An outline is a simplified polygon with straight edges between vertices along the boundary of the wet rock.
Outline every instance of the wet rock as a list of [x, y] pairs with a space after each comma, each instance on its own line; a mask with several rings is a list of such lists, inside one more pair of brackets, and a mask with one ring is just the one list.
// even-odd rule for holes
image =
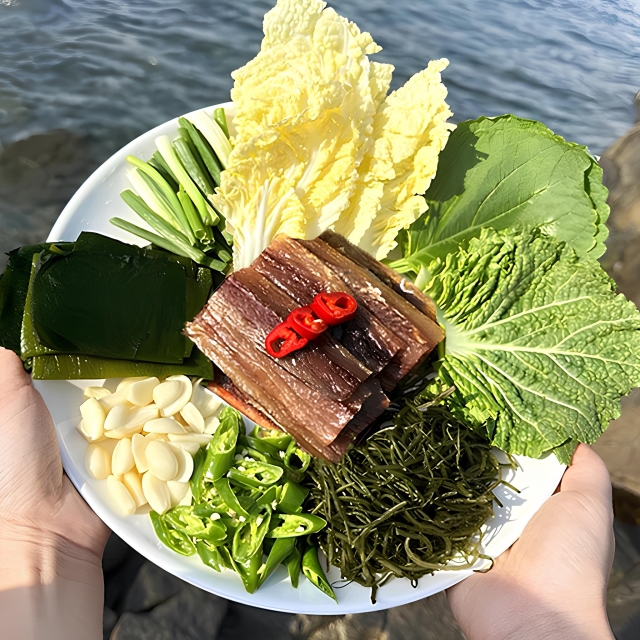
[[0, 271], [4, 268], [6, 252], [18, 246], [44, 241], [51, 227], [70, 198], [102, 160], [95, 141], [89, 136], [62, 130], [35, 135], [19, 140], [0, 150]]
[[111, 640], [213, 640], [218, 637], [218, 631], [227, 609], [226, 601], [183, 582], [181, 589], [167, 600], [145, 613], [126, 612], [120, 618], [111, 635]]

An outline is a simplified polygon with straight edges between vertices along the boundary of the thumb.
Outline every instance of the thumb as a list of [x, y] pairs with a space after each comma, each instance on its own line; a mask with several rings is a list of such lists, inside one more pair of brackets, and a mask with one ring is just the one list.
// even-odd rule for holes
[[30, 376], [25, 370], [19, 357], [11, 351], [0, 347], [0, 402], [6, 398], [14, 394], [22, 388], [31, 384]]
[[581, 443], [575, 450], [571, 464], [565, 473], [561, 482], [560, 492], [570, 491], [581, 494], [588, 498], [597, 500], [602, 505], [612, 508], [612, 493], [610, 475], [604, 462], [593, 450], [590, 446]]

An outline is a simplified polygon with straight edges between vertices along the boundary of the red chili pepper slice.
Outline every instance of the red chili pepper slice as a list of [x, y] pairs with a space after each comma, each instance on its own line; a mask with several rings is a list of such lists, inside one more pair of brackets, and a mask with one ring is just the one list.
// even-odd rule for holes
[[307, 345], [308, 339], [299, 335], [286, 321], [276, 326], [267, 336], [265, 340], [265, 348], [268, 354], [276, 358], [281, 358]]
[[289, 315], [287, 321], [296, 332], [301, 336], [309, 340], [313, 340], [326, 331], [328, 327], [327, 323], [318, 317], [311, 306], [303, 306], [292, 311]]
[[319, 318], [329, 325], [337, 325], [352, 319], [356, 313], [358, 305], [355, 299], [351, 296], [345, 293], [329, 293], [323, 292], [316, 295], [311, 306]]

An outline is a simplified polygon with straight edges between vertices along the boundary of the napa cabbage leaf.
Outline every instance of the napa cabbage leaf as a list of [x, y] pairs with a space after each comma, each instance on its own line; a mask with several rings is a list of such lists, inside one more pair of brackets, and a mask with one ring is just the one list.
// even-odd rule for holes
[[445, 354], [438, 369], [441, 384], [456, 386], [459, 410], [476, 426], [488, 424], [488, 435], [494, 445], [507, 452], [537, 458], [554, 451], [563, 462], [568, 462], [577, 442], [593, 443], [620, 413], [620, 398], [640, 384], [640, 314], [633, 303], [615, 291], [615, 285], [593, 258], [578, 255], [568, 244], [537, 230], [520, 232], [483, 229], [478, 237], [429, 265], [425, 292], [433, 298], [446, 331]]

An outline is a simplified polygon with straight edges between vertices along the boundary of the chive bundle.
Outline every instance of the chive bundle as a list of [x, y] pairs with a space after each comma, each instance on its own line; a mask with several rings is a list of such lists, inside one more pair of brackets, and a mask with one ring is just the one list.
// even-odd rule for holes
[[[220, 183], [220, 174], [227, 162], [231, 147], [224, 110], [218, 107], [212, 117], [202, 111], [179, 120], [179, 137], [172, 142], [166, 135], [156, 138], [157, 150], [148, 162], [129, 155], [127, 160], [135, 168], [128, 174], [133, 190], [122, 191], [121, 198], [150, 226], [149, 230], [119, 218], [111, 218], [112, 224], [171, 252], [218, 271], [225, 272], [232, 257], [231, 237], [225, 229], [225, 221], [209, 202], [209, 198]], [[194, 123], [203, 127], [203, 133]]]
[[418, 578], [444, 568], [453, 559], [456, 563], [448, 568], [468, 569], [482, 556], [480, 548], [482, 526], [493, 514], [494, 490], [500, 483], [500, 465], [486, 439], [463, 424], [441, 403], [441, 398], [431, 398], [424, 392], [405, 401], [393, 419], [359, 446], [350, 450], [338, 465], [315, 459], [309, 472], [311, 492], [305, 508], [327, 520], [328, 526], [317, 534], [318, 543], [330, 563], [340, 568], [343, 578], [371, 588], [374, 604], [377, 589], [393, 577], [407, 577], [415, 585]]

